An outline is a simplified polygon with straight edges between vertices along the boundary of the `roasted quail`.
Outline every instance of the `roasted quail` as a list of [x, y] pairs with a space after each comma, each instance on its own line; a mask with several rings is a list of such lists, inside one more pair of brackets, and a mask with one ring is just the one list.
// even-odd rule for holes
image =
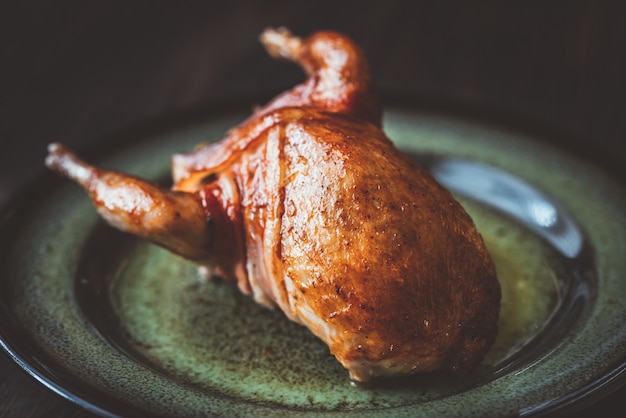
[[320, 32], [301, 40], [283, 29], [267, 29], [260, 38], [271, 55], [298, 62], [308, 74], [309, 79], [260, 108], [218, 142], [203, 146], [191, 153], [172, 156], [174, 186], [168, 191], [146, 180], [88, 165], [58, 143], [50, 145], [46, 165], [78, 183], [87, 191], [100, 214], [114, 227], [146, 238], [198, 264], [225, 280], [235, 280], [239, 288], [262, 305], [280, 308], [288, 318], [305, 326], [324, 341], [355, 382], [439, 370], [450, 370], [463, 374], [479, 363], [495, 339], [500, 303], [500, 289], [492, 260], [471, 218], [450, 193], [394, 146], [381, 130], [381, 112], [363, 52], [348, 38], [335, 32]]

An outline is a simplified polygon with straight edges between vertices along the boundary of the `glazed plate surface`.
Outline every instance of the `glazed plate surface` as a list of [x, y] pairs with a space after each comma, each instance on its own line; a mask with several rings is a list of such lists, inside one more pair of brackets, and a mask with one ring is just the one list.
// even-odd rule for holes
[[[472, 215], [496, 263], [503, 292], [499, 337], [483, 363], [470, 375], [462, 379], [438, 373], [364, 387], [351, 384], [346, 373], [324, 345], [302, 327], [288, 321], [280, 312], [266, 310], [238, 292], [234, 285], [201, 280], [194, 265], [152, 245], [105, 226], [80, 188], [47, 172], [0, 212], [0, 343], [20, 365], [50, 389], [92, 411], [107, 416], [322, 416], [442, 416], [529, 415], [576, 407], [581, 401], [596, 398], [623, 384], [626, 357], [626, 193], [623, 184], [595, 164], [552, 147], [547, 138], [456, 114], [405, 107], [390, 107], [384, 116], [387, 135], [450, 189]], [[102, 166], [129, 172], [167, 184], [170, 155], [219, 138], [247, 116], [239, 110], [182, 119], [121, 134], [85, 157]]]

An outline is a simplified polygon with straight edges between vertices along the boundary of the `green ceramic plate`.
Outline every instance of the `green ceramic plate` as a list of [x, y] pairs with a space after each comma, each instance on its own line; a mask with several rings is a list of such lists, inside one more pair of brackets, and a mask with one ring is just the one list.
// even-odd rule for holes
[[[581, 400], [603, 395], [622, 384], [626, 362], [626, 193], [623, 186], [596, 166], [546, 145], [547, 138], [447, 112], [393, 106], [386, 112], [385, 127], [387, 134], [455, 193], [475, 219], [496, 262], [503, 293], [499, 338], [483, 363], [466, 379], [436, 373], [367, 387], [351, 385], [347, 375], [322, 344], [307, 331], [276, 312], [261, 308], [228, 284], [201, 281], [194, 266], [154, 246], [118, 232], [103, 224], [78, 186], [45, 173], [0, 213], [0, 343], [18, 363], [52, 390], [94, 412], [109, 416], [319, 416], [462, 416], [525, 415], [568, 408]], [[246, 112], [208, 113], [126, 133], [97, 150], [87, 150], [87, 157], [101, 165], [158, 180], [168, 178], [170, 155], [219, 138], [246, 116]]]

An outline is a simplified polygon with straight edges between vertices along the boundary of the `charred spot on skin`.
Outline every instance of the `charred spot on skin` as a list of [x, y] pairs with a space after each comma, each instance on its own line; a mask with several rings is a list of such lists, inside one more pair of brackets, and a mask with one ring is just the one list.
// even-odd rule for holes
[[216, 181], [218, 177], [216, 173], [211, 173], [202, 178], [201, 183], [201, 184], [206, 185], [208, 185]]
[[215, 232], [215, 230], [216, 224], [214, 219], [210, 217], [208, 217], [205, 221], [209, 236], [213, 236]]

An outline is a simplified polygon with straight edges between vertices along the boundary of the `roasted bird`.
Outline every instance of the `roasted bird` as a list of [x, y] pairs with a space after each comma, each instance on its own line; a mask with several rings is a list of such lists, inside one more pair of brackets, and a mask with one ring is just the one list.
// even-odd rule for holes
[[146, 180], [89, 165], [59, 144], [50, 144], [46, 163], [51, 169], [79, 183], [87, 191], [100, 214], [114, 227], [146, 238], [197, 263], [216, 277], [236, 281], [240, 290], [262, 305], [280, 308], [288, 318], [307, 327], [327, 345], [355, 382], [439, 370], [467, 372], [480, 362], [496, 337], [500, 302], [500, 289], [492, 260], [471, 218], [450, 193], [394, 146], [381, 130], [381, 114], [364, 54], [349, 38], [334, 32], [318, 32], [303, 40], [282, 29], [267, 29], [260, 38], [271, 55], [298, 62], [308, 74], [308, 80], [262, 106], [218, 142], [202, 146], [193, 152], [172, 156], [174, 186], [168, 191]]

